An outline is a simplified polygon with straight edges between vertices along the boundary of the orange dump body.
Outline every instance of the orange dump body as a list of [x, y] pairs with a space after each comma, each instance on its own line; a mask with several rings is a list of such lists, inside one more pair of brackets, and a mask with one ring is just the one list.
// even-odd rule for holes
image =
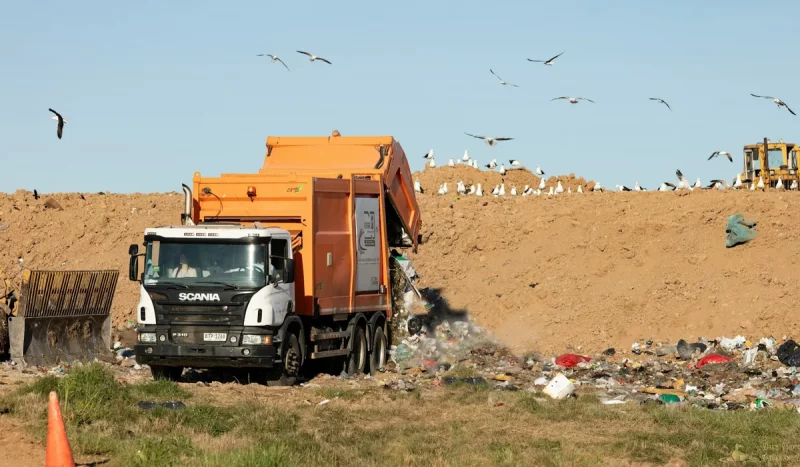
[[224, 174], [216, 178], [201, 177], [200, 173], [194, 173], [192, 216], [193, 223], [238, 223], [251, 226], [256, 220], [264, 227], [278, 227], [291, 232], [296, 268], [295, 284], [296, 306], [297, 315], [338, 315], [357, 312], [384, 311], [391, 317], [389, 265], [389, 247], [417, 247], [421, 224], [419, 209], [414, 193], [409, 165], [401, 146], [391, 137], [268, 137], [264, 166], [255, 174]]

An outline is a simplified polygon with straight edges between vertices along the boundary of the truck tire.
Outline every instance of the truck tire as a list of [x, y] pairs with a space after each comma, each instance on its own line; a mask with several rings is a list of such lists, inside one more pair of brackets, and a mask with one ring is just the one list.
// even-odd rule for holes
[[10, 313], [10, 309], [4, 304], [0, 303], [0, 357], [0, 361], [5, 360], [5, 357], [9, 355], [10, 345], [10, 339], [8, 325], [8, 317]]
[[387, 357], [387, 339], [382, 328], [378, 326], [375, 330], [372, 346], [372, 351], [370, 352], [369, 365], [370, 373], [373, 377], [379, 372], [383, 370], [385, 366]]
[[365, 332], [363, 327], [357, 327], [354, 335], [350, 353], [347, 362], [347, 373], [352, 376], [363, 374], [366, 368], [367, 362], [367, 345]]
[[183, 367], [166, 366], [158, 365], [151, 365], [150, 367], [152, 376], [154, 380], [165, 379], [171, 381], [179, 381], [181, 377], [183, 371]]
[[267, 382], [267, 386], [291, 386], [296, 384], [300, 373], [301, 361], [302, 356], [298, 336], [294, 333], [290, 333], [284, 351], [283, 363], [282, 367], [273, 370], [272, 374], [268, 375]]

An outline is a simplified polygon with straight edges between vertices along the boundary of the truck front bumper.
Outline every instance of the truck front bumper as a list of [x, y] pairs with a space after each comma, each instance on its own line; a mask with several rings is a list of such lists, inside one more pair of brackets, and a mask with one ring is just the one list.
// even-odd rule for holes
[[[209, 344], [196, 344], [174, 343], [170, 338], [166, 340], [152, 343], [141, 342], [134, 345], [134, 353], [136, 362], [140, 364], [200, 368], [229, 367], [242, 368], [270, 368], [281, 365], [274, 341], [272, 345], [233, 345], [229, 343]], [[160, 330], [141, 328], [139, 332], [156, 332], [160, 335], [165, 330]]]

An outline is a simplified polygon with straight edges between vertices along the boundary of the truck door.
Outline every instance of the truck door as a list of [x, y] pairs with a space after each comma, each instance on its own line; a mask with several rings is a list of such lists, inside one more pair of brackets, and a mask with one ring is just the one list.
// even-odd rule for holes
[[276, 238], [272, 238], [270, 244], [269, 270], [271, 275], [280, 279], [277, 285], [271, 280], [270, 302], [273, 306], [274, 318], [274, 323], [282, 323], [286, 316], [288, 311], [288, 306], [291, 301], [294, 294], [294, 284], [285, 282], [286, 278], [286, 259], [289, 258], [289, 241], [286, 239]]

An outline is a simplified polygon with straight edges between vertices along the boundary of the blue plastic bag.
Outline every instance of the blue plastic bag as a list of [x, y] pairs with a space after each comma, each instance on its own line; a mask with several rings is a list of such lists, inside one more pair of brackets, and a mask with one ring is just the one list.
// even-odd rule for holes
[[726, 228], [726, 247], [729, 248], [739, 244], [745, 243], [755, 238], [756, 234], [755, 230], [756, 222], [745, 220], [742, 214], [736, 214], [729, 217]]

